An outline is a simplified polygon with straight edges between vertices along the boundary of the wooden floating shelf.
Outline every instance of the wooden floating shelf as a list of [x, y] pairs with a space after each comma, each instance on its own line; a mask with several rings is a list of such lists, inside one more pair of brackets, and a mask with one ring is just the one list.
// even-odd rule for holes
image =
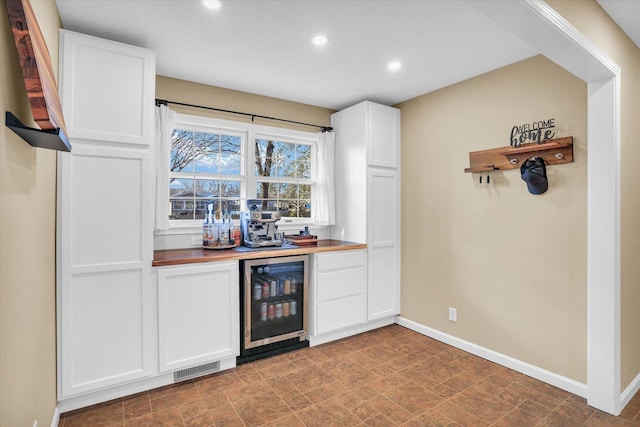
[[563, 164], [573, 162], [573, 137], [565, 137], [547, 141], [541, 144], [533, 143], [522, 145], [518, 147], [509, 146], [473, 152], [469, 152], [469, 159], [470, 167], [465, 169], [465, 173], [470, 173], [485, 172], [497, 170], [505, 170], [519, 168], [525, 160], [535, 156], [543, 158], [547, 165]]

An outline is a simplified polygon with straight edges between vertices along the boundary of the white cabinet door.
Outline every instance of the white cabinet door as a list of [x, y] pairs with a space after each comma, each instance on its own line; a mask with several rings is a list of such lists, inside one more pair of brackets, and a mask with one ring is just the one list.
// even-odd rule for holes
[[59, 85], [69, 138], [106, 142], [114, 142], [120, 144], [149, 145], [154, 128], [153, 106], [155, 90], [155, 55], [153, 51], [98, 38], [65, 30], [60, 30], [60, 57], [61, 69]]
[[149, 330], [149, 308], [146, 303], [149, 299], [147, 285], [138, 269], [115, 272], [75, 274], [63, 288], [62, 293], [61, 317], [62, 341], [61, 379], [62, 383], [61, 397], [67, 397], [150, 375]]
[[238, 262], [221, 262], [197, 266], [184, 266], [158, 269], [159, 370], [163, 372], [184, 368], [239, 355], [239, 301]]
[[313, 285], [313, 318], [312, 335], [319, 335], [364, 323], [367, 319], [366, 310], [367, 301], [366, 294], [367, 279], [366, 268], [366, 254], [364, 250], [355, 250], [321, 254], [316, 254], [314, 259], [315, 279]]
[[398, 168], [400, 163], [400, 111], [395, 108], [369, 102], [368, 105], [368, 164], [371, 166]]
[[399, 175], [397, 171], [382, 169], [370, 168], [369, 174], [368, 209], [369, 224], [368, 259], [369, 272], [368, 291], [368, 320], [373, 320], [399, 314], [400, 298], [399, 268], [400, 258], [400, 238]]
[[150, 302], [150, 283], [152, 244], [152, 228], [147, 218], [151, 215], [151, 187], [149, 183], [149, 156], [146, 152], [104, 147], [89, 148], [85, 145], [74, 146], [73, 153], [60, 157], [58, 196], [58, 302], [61, 397], [65, 397], [150, 375], [152, 357], [150, 353], [152, 322]]

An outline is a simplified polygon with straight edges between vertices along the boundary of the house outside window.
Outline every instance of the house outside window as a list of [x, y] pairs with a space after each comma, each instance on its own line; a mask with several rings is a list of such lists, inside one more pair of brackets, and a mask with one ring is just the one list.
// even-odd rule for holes
[[277, 211], [287, 224], [311, 223], [311, 204], [316, 162], [316, 145], [313, 133], [178, 114], [172, 134], [169, 170], [169, 206], [168, 213], [171, 226], [182, 226], [199, 225], [205, 218], [208, 204], [213, 203], [213, 211], [218, 215], [228, 214], [233, 220], [239, 220], [240, 212], [254, 205], [263, 210]]

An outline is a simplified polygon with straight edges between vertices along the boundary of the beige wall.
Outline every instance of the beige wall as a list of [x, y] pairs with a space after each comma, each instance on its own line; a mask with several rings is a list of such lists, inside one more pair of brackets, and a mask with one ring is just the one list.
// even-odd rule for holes
[[[33, 148], [4, 126], [4, 111], [11, 111], [28, 125], [33, 125], [20, 70], [15, 46], [7, 18], [5, 2], [0, 2], [0, 107], [3, 123], [0, 130], [0, 426], [32, 426], [36, 419], [41, 426], [50, 426], [56, 403], [55, 308], [55, 237], [56, 155], [54, 151]], [[57, 67], [59, 17], [53, 0], [30, 0], [49, 48], [55, 71]]]
[[636, 376], [640, 374], [640, 311], [637, 307], [640, 303], [640, 241], [637, 237], [640, 230], [640, 195], [638, 191], [640, 180], [640, 169], [637, 165], [637, 159], [640, 159], [640, 148], [638, 120], [640, 116], [640, 50], [621, 30], [598, 5], [595, 0], [584, 0], [577, 2], [570, 0], [548, 0], [547, 3], [562, 15], [591, 40], [621, 67], [621, 208], [621, 386], [623, 391]]
[[[156, 82], [156, 98], [185, 103], [266, 116], [322, 126], [330, 126], [330, 114], [334, 112], [333, 110], [258, 95], [185, 81], [157, 75]], [[170, 105], [170, 107], [178, 112], [216, 117], [228, 120], [243, 121], [252, 121], [248, 117], [180, 106]], [[255, 123], [272, 126], [285, 127], [307, 131], [314, 131], [314, 128], [260, 119], [255, 119]]]
[[[402, 114], [402, 316], [414, 321], [581, 382], [586, 382], [586, 99], [586, 84], [543, 57], [538, 56], [400, 104]], [[574, 163], [548, 167], [549, 189], [544, 195], [530, 195], [517, 170], [491, 172], [491, 184], [479, 183], [480, 175], [463, 173], [468, 164], [468, 152], [509, 145], [511, 128], [516, 125], [555, 117], [558, 136], [574, 136]], [[458, 308], [458, 323], [448, 322], [448, 307]]]

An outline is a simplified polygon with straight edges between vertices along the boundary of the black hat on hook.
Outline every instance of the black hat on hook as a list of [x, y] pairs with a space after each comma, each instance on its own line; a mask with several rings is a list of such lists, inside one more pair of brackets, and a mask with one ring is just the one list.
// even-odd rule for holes
[[541, 194], [547, 191], [548, 187], [548, 182], [546, 172], [545, 160], [538, 156], [527, 159], [521, 166], [521, 178], [527, 183], [528, 191], [532, 194]]

